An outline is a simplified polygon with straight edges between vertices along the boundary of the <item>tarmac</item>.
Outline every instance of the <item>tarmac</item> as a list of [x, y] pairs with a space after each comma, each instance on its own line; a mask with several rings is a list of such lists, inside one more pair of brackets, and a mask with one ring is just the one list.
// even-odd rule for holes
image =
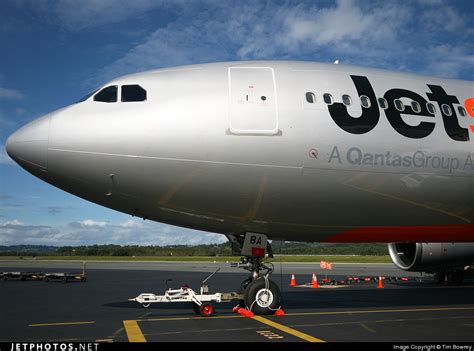
[[[277, 266], [272, 278], [281, 288], [285, 316], [257, 316], [251, 319], [231, 312], [237, 302], [214, 304], [216, 316], [206, 318], [195, 315], [190, 304], [153, 304], [147, 308], [127, 300], [143, 292], [163, 294], [167, 287], [167, 278], [169, 287], [177, 288], [186, 284], [198, 291], [201, 281], [211, 272], [222, 268], [209, 282], [211, 293], [236, 291], [248, 274], [225, 263], [88, 262], [87, 282], [4, 281], [0, 281], [0, 342], [46, 341], [51, 342], [83, 341], [114, 342], [140, 341], [153, 342], [414, 342], [474, 342], [474, 282], [470, 280], [459, 286], [439, 286], [428, 276], [422, 277], [397, 270], [393, 265], [375, 264], [334, 264], [334, 269], [327, 276], [339, 280], [351, 276], [417, 276], [417, 280], [384, 282], [384, 289], [378, 289], [375, 281], [363, 282], [336, 288], [330, 287], [314, 289], [304, 284], [310, 282], [314, 270], [320, 281], [325, 275], [318, 265], [283, 263], [281, 267]], [[0, 271], [81, 271], [81, 262], [0, 261]], [[289, 287], [291, 273], [294, 273], [299, 287]]]

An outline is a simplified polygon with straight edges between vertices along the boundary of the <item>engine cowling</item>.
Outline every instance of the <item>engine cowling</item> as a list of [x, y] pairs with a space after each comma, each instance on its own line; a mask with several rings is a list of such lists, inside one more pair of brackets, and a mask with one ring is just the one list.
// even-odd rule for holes
[[461, 268], [474, 262], [474, 243], [390, 243], [388, 246], [390, 256], [395, 265], [399, 268], [406, 271], [427, 272], [432, 272], [452, 270]]

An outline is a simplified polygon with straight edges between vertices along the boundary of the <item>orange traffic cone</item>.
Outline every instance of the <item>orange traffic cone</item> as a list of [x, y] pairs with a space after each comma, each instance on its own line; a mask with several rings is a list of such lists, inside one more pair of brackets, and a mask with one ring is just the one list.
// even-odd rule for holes
[[285, 314], [284, 309], [283, 311], [280, 307], [280, 309], [276, 310], [274, 315], [277, 316], [284, 316]]
[[297, 285], [295, 277], [293, 273], [292, 274], [290, 282], [290, 286], [295, 286]]
[[239, 308], [237, 312], [238, 313], [243, 316], [245, 317], [249, 317], [250, 318], [254, 317], [254, 313], [251, 311], [245, 308]]
[[380, 274], [377, 288], [384, 288], [383, 286], [383, 282], [382, 277]]
[[313, 272], [312, 279], [312, 287], [315, 288], [319, 288], [319, 286], [317, 278], [315, 274]]

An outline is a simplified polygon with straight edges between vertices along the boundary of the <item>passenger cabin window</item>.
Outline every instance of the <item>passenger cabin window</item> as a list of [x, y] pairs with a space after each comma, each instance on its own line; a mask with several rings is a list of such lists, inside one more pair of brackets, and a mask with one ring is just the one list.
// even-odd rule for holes
[[323, 96], [324, 102], [329, 105], [331, 105], [333, 102], [333, 98], [331, 94], [325, 93]]
[[436, 109], [433, 103], [427, 103], [426, 106], [429, 113], [434, 114], [436, 113]]
[[452, 115], [452, 111], [450, 106], [446, 104], [443, 104], [441, 107], [443, 112], [446, 116], [450, 116]]
[[381, 97], [382, 98], [378, 98], [378, 103], [380, 107], [380, 108], [384, 109], [384, 110], [388, 108], [388, 104], [386, 99]]
[[105, 88], [104, 88], [97, 93], [94, 97], [94, 101], [111, 103], [112, 102], [117, 102], [117, 86], [109, 86]]
[[402, 101], [398, 99], [396, 99], [395, 101], [394, 99], [394, 104], [396, 109], [399, 111], [404, 111], [405, 107]]
[[364, 108], [369, 108], [371, 105], [370, 100], [367, 96], [363, 95], [360, 96], [361, 104]]
[[344, 105], [348, 106], [352, 104], [352, 101], [350, 96], [348, 95], [342, 95], [342, 100], [344, 104]]
[[134, 102], [145, 101], [147, 98], [147, 93], [145, 89], [144, 89], [139, 85], [123, 85], [121, 91], [121, 101], [124, 102]]
[[464, 117], [466, 116], [466, 112], [464, 108], [461, 106], [458, 107], [458, 111], [460, 115], [460, 116]]
[[412, 101], [411, 104], [412, 109], [415, 113], [419, 113], [421, 110], [421, 108], [420, 104], [416, 101]]
[[314, 93], [310, 92], [307, 92], [305, 96], [306, 96], [306, 101], [309, 103], [314, 103], [316, 102], [316, 98]]

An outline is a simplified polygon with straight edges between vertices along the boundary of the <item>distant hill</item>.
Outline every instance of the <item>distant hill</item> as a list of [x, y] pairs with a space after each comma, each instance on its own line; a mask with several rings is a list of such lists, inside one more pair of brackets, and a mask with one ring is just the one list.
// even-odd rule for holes
[[0, 245], [0, 253], [9, 252], [31, 252], [44, 253], [42, 254], [48, 253], [52, 253], [56, 252], [59, 248], [54, 246], [34, 245], [20, 245], [4, 246]]

